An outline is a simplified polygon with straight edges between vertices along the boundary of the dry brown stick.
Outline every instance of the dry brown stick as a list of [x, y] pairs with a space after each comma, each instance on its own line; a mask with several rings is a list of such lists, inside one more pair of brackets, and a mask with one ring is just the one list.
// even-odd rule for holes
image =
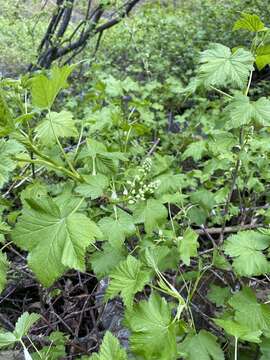
[[201, 235], [205, 235], [206, 231], [209, 234], [221, 234], [221, 232], [228, 233], [232, 233], [237, 232], [243, 230], [253, 229], [260, 228], [265, 228], [265, 225], [263, 224], [245, 224], [247, 225], [243, 225], [229, 226], [224, 228], [224, 229], [221, 227], [217, 228], [213, 227], [213, 228], [201, 229], [197, 229], [193, 230], [198, 233], [197, 234]]

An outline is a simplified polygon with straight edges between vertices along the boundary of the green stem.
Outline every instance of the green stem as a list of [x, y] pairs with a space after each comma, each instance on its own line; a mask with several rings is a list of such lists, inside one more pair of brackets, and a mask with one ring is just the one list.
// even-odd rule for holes
[[252, 79], [253, 71], [254, 70], [251, 70], [249, 78], [247, 87], [245, 91], [245, 95], [247, 96], [250, 88]]
[[238, 339], [239, 338], [235, 337], [235, 349], [234, 356], [234, 360], [237, 360], [238, 358]]
[[59, 171], [63, 173], [68, 176], [77, 181], [82, 181], [82, 179], [72, 172], [61, 166], [56, 165], [52, 162], [40, 159], [26, 159], [15, 157], [13, 157], [13, 159], [19, 162], [27, 162], [31, 164], [38, 164], [46, 166], [52, 168], [57, 171]]
[[225, 92], [211, 85], [210, 84], [210, 88], [214, 90], [222, 95], [223, 95], [230, 98], [231, 99], [234, 97]]
[[94, 155], [92, 158], [92, 167], [93, 167], [92, 171], [92, 175], [95, 176], [96, 176], [96, 164], [95, 159], [96, 159]]

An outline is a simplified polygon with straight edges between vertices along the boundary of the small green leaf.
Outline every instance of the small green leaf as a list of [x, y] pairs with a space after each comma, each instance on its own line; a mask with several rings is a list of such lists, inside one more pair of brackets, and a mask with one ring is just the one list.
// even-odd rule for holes
[[220, 319], [214, 319], [214, 322], [219, 326], [223, 328], [229, 335], [233, 336], [238, 339], [251, 342], [258, 343], [260, 342], [260, 337], [263, 333], [260, 331], [256, 331], [252, 330], [249, 326], [237, 323], [236, 321], [229, 319], [224, 319], [226, 320]]
[[16, 163], [11, 158], [11, 156], [16, 154], [16, 155], [23, 150], [23, 147], [17, 142], [13, 140], [8, 140], [0, 139], [0, 152], [1, 156], [0, 169], [0, 189], [2, 188], [5, 183], [9, 180], [10, 176], [10, 175], [15, 168], [16, 167]]
[[[37, 136], [43, 144], [48, 146], [56, 142], [55, 135], [59, 138], [63, 138], [76, 137], [78, 134], [73, 117], [72, 113], [63, 110], [59, 113], [55, 112], [51, 112], [51, 113], [47, 115], [46, 119], [41, 122], [36, 128], [35, 131]], [[52, 126], [50, 125], [52, 121]]]
[[259, 70], [262, 70], [266, 65], [270, 64], [270, 45], [263, 45], [259, 47], [258, 47], [256, 51], [256, 64]]
[[86, 198], [91, 198], [92, 200], [96, 199], [100, 197], [104, 194], [105, 189], [107, 188], [109, 184], [108, 179], [107, 177], [101, 174], [96, 174], [98, 175], [88, 175], [84, 176], [84, 178], [86, 182], [82, 184], [79, 184], [75, 189], [76, 192]]
[[207, 142], [202, 140], [201, 141], [197, 141], [190, 144], [188, 146], [182, 155], [182, 159], [185, 160], [190, 157], [193, 158], [194, 161], [198, 161], [202, 159], [202, 158], [207, 152], [207, 148], [206, 146]]
[[237, 274], [241, 276], [256, 276], [264, 274], [269, 272], [270, 267], [265, 255], [261, 252], [268, 248], [270, 244], [270, 236], [254, 231], [245, 231], [239, 233], [235, 235], [230, 236], [225, 242], [225, 246], [224, 247], [225, 253], [233, 258], [233, 267]]
[[143, 290], [144, 286], [148, 283], [150, 276], [149, 271], [144, 270], [140, 261], [133, 257], [134, 256], [129, 255], [126, 260], [121, 262], [110, 274], [110, 279], [109, 286], [106, 293], [106, 299], [110, 299], [116, 296], [120, 293], [124, 303], [128, 308], [132, 307], [134, 295], [138, 292]]
[[40, 315], [33, 313], [29, 314], [28, 312], [24, 312], [17, 321], [16, 324], [14, 332], [14, 334], [16, 337], [17, 341], [19, 341], [23, 336], [27, 335], [31, 327], [40, 319]]
[[261, 344], [260, 345], [260, 351], [262, 354], [262, 358], [261, 356], [259, 360], [269, 360], [270, 358], [270, 339], [263, 339]]
[[134, 211], [134, 220], [136, 224], [140, 223], [144, 223], [145, 225], [145, 229], [147, 233], [151, 233], [161, 225], [167, 217], [167, 209], [162, 203], [157, 200], [153, 199], [150, 199], [146, 201], [148, 202], [142, 202], [137, 205]]
[[117, 266], [118, 266], [120, 262], [126, 259], [126, 250], [123, 248], [119, 249], [119, 248], [112, 247], [109, 243], [104, 243], [102, 251], [96, 251], [95, 253], [91, 254], [90, 262], [93, 270], [95, 274], [98, 278], [101, 278], [105, 276], [108, 276], [111, 271]]
[[17, 340], [16, 336], [12, 333], [11, 332], [8, 332], [4, 333], [0, 333], [0, 348], [3, 347], [4, 347], [14, 344]]
[[60, 67], [53, 67], [50, 73], [50, 77], [48, 77], [43, 74], [39, 74], [34, 76], [31, 80], [31, 89], [32, 99], [33, 105], [41, 109], [50, 109], [53, 104], [56, 97], [61, 90], [67, 87], [67, 80], [70, 75], [74, 69], [75, 65], [67, 66]]
[[1, 89], [0, 92], [0, 136], [5, 136], [12, 132], [14, 128], [14, 123], [13, 121], [11, 112], [5, 98], [4, 93]]
[[245, 288], [237, 293], [230, 299], [229, 303], [235, 311], [235, 315], [234, 317], [237, 322], [243, 324], [247, 326], [252, 330], [270, 331], [270, 305], [266, 304], [262, 304], [258, 303], [255, 295], [251, 288]]
[[188, 335], [186, 339], [180, 344], [180, 350], [183, 355], [184, 359], [189, 360], [225, 360], [224, 354], [220, 346], [217, 342], [217, 338], [213, 335], [205, 330], [201, 330], [198, 334], [194, 335]]
[[262, 22], [258, 16], [254, 14], [242, 13], [240, 18], [236, 21], [233, 27], [233, 30], [241, 30], [239, 29], [247, 30], [251, 32], [257, 32], [266, 30], [264, 23]]
[[228, 299], [230, 298], [231, 294], [231, 292], [229, 288], [223, 288], [219, 286], [215, 285], [211, 285], [211, 286], [207, 294], [207, 298], [217, 306], [223, 306]]
[[242, 94], [237, 94], [227, 108], [230, 114], [231, 119], [226, 125], [227, 128], [237, 128], [243, 125], [249, 124], [253, 121], [263, 126], [270, 126], [270, 102], [267, 98], [263, 97], [255, 101], [250, 101], [249, 97]]
[[131, 349], [134, 353], [139, 355], [146, 360], [158, 359], [167, 360], [173, 360], [177, 358], [176, 351], [176, 324], [172, 320], [171, 309], [165, 299], [155, 294], [152, 293], [148, 301], [144, 300], [134, 306], [134, 308], [127, 311], [125, 317], [125, 323], [131, 331], [130, 344], [131, 342]]
[[6, 254], [0, 252], [0, 293], [3, 291], [6, 285], [7, 281], [7, 272], [9, 265], [9, 263], [7, 259]]
[[185, 264], [189, 266], [190, 264], [190, 258], [193, 257], [197, 256], [197, 250], [199, 246], [199, 244], [197, 240], [198, 238], [198, 234], [190, 228], [188, 228], [185, 232], [182, 239], [179, 240], [178, 247], [181, 259], [184, 263]]
[[223, 86], [231, 84], [238, 88], [243, 88], [246, 84], [250, 73], [253, 68], [254, 59], [252, 54], [248, 51], [241, 48], [237, 49], [233, 54], [227, 46], [219, 44], [213, 44], [209, 49], [202, 52], [201, 59], [200, 58], [201, 65], [199, 69], [199, 76], [204, 82], [206, 86]]
[[51, 286], [55, 280], [59, 278], [69, 268], [73, 268], [81, 271], [85, 271], [85, 254], [87, 247], [93, 243], [96, 238], [102, 236], [101, 232], [95, 223], [83, 214], [75, 211], [76, 205], [71, 200], [69, 206], [59, 206], [49, 198], [42, 198], [42, 200], [28, 200], [28, 204], [31, 208], [25, 208], [15, 228], [12, 233], [12, 237], [15, 244], [25, 250], [29, 251], [28, 262], [30, 267], [44, 286]]
[[117, 338], [114, 336], [108, 331], [107, 331], [103, 339], [99, 352], [99, 354], [95, 354], [90, 357], [89, 360], [128, 360], [126, 352], [123, 348], [122, 349], [119, 342]]
[[121, 210], [117, 210], [117, 219], [110, 217], [104, 217], [99, 221], [99, 225], [102, 231], [106, 238], [112, 246], [118, 248], [122, 246], [126, 238], [132, 235], [136, 232], [136, 228], [134, 224], [132, 216]]

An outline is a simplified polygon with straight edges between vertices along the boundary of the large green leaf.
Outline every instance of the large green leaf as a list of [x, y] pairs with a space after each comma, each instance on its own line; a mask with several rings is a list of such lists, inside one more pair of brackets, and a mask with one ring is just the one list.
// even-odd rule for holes
[[27, 201], [31, 208], [25, 208], [15, 228], [12, 233], [12, 238], [16, 245], [25, 250], [29, 251], [28, 262], [30, 267], [44, 286], [51, 286], [55, 280], [59, 278], [68, 268], [72, 268], [83, 271], [85, 270], [85, 252], [88, 246], [93, 243], [95, 238], [102, 235], [96, 224], [83, 214], [76, 211], [76, 202], [72, 208], [72, 200], [70, 206], [59, 206], [49, 198], [44, 198], [38, 201]]
[[233, 27], [233, 30], [241, 30], [239, 29], [247, 30], [251, 32], [257, 32], [261, 31], [266, 30], [264, 23], [261, 21], [259, 17], [255, 14], [242, 13], [240, 18], [236, 21]]
[[148, 270], [144, 270], [141, 262], [134, 257], [130, 255], [123, 261], [109, 274], [110, 278], [110, 282], [106, 294], [106, 299], [110, 299], [116, 296], [120, 293], [125, 305], [129, 308], [132, 307], [134, 295], [138, 292], [141, 291], [148, 282], [150, 277], [150, 273]]
[[73, 117], [72, 113], [64, 110], [59, 113], [55, 112], [51, 112], [51, 113], [47, 115], [46, 119], [41, 122], [36, 128], [35, 131], [37, 135], [40, 139], [43, 144], [48, 145], [52, 144], [56, 142], [55, 135], [59, 138], [76, 137], [78, 134]]
[[219, 86], [232, 85], [238, 88], [242, 88], [245, 86], [250, 73], [253, 68], [254, 59], [252, 54], [248, 51], [241, 48], [237, 49], [233, 54], [227, 46], [219, 44], [213, 44], [210, 48], [202, 53], [200, 61], [201, 65], [199, 69], [199, 76], [204, 82], [206, 86], [212, 85], [215, 86]]
[[230, 120], [227, 124], [227, 128], [237, 128], [243, 125], [249, 124], [253, 121], [263, 126], [270, 126], [270, 102], [267, 98], [263, 97], [255, 101], [250, 101], [249, 97], [242, 94], [237, 94], [227, 108], [230, 113]]
[[114, 247], [121, 248], [122, 245], [127, 237], [132, 235], [136, 232], [136, 228], [134, 224], [132, 216], [121, 210], [117, 210], [117, 218], [109, 217], [105, 217], [100, 220], [99, 225], [102, 231], [106, 238], [110, 243]]
[[131, 309], [126, 312], [125, 321], [126, 324], [131, 331], [130, 344], [131, 342], [131, 350], [146, 360], [177, 360], [176, 347], [176, 325], [172, 320], [171, 309], [165, 299], [156, 294], [152, 294], [148, 301], [144, 300]]
[[146, 232], [148, 233], [152, 233], [152, 231], [158, 228], [164, 221], [167, 217], [167, 210], [165, 206], [159, 201], [154, 199], [150, 199], [145, 202], [142, 202], [137, 205], [134, 211], [134, 219], [135, 223], [144, 223]]
[[99, 352], [99, 354], [95, 354], [90, 357], [89, 360], [127, 360], [127, 356], [126, 351], [122, 348], [121, 347], [119, 342], [117, 338], [112, 335], [109, 331], [107, 331], [103, 339]]
[[74, 68], [74, 65], [70, 66], [66, 66], [60, 67], [53, 67], [50, 73], [50, 75], [48, 78], [46, 75], [42, 74], [35, 75], [31, 80], [31, 89], [32, 99], [33, 105], [41, 109], [50, 109], [53, 104], [56, 97], [61, 90], [67, 87], [67, 80]]
[[261, 275], [269, 272], [270, 268], [269, 263], [266, 258], [262, 251], [268, 248], [270, 244], [270, 236], [254, 231], [245, 231], [239, 233], [235, 235], [230, 236], [225, 242], [225, 246], [224, 247], [225, 253], [233, 258], [233, 268], [239, 275], [244, 276], [252, 276]]
[[180, 351], [183, 355], [184, 359], [191, 360], [224, 360], [224, 354], [220, 346], [217, 342], [217, 340], [215, 336], [205, 330], [201, 330], [198, 334], [194, 335], [189, 335], [180, 345]]

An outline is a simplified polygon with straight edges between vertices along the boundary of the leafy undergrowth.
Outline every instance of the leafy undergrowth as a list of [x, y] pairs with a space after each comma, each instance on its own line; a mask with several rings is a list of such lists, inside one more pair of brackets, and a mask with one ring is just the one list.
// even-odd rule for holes
[[[49, 73], [42, 72], [16, 80], [1, 80], [0, 107], [0, 185], [2, 190], [0, 234], [1, 246], [0, 260], [1, 318], [4, 328], [0, 335], [0, 346], [22, 348], [25, 359], [176, 360], [270, 359], [269, 255], [270, 241], [269, 216], [269, 152], [270, 99], [258, 96], [251, 80], [256, 66], [260, 71], [270, 63], [269, 29], [256, 15], [242, 14], [234, 26], [234, 31], [245, 31], [254, 35], [250, 48], [240, 47], [231, 49], [221, 44], [214, 44], [202, 52], [196, 76], [185, 89], [171, 77], [164, 84], [138, 83], [128, 77], [123, 81], [98, 73], [81, 100], [68, 98], [68, 79], [77, 66], [54, 67]], [[193, 105], [176, 116], [158, 103], [158, 93], [166, 92], [168, 102], [176, 97], [183, 107], [189, 96]]]

